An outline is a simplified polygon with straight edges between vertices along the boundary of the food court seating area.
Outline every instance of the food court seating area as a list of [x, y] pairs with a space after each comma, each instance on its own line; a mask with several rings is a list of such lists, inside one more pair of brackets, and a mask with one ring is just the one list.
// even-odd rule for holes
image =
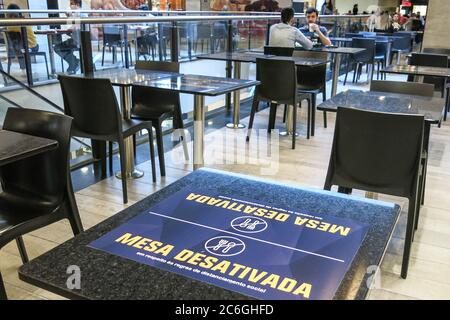
[[[251, 50], [225, 50], [228, 40], [222, 28], [210, 28], [209, 33], [199, 28], [194, 31], [205, 35], [190, 43], [193, 30], [185, 32], [188, 58], [204, 44], [212, 50], [192, 61], [154, 61], [158, 51], [169, 54], [167, 38], [153, 42], [148, 34], [141, 39], [129, 67], [97, 69], [84, 61], [84, 73], [58, 74], [57, 80], [38, 88], [22, 89], [61, 103], [62, 108], [55, 112], [13, 107], [8, 99], [0, 139], [0, 299], [129, 298], [155, 298], [153, 286], [159, 287], [159, 277], [140, 278], [131, 267], [117, 279], [98, 274], [91, 262], [85, 276], [93, 282], [82, 289], [65, 289], [58, 274], [68, 263], [95, 261], [102, 269], [133, 264], [129, 260], [94, 251], [92, 243], [144, 210], [160, 219], [167, 217], [157, 212], [158, 204], [190, 186], [221, 192], [214, 197], [221, 198], [229, 190], [236, 192], [250, 204], [255, 205], [253, 198], [270, 200], [271, 209], [283, 211], [282, 206], [298, 205], [290, 215], [331, 218], [359, 222], [366, 232], [349, 270], [345, 270], [341, 285], [353, 286], [330, 296], [339, 299], [450, 299], [450, 284], [446, 276], [450, 270], [450, 212], [448, 166], [450, 139], [450, 124], [446, 119], [450, 99], [447, 81], [450, 76], [448, 51], [422, 50], [412, 43], [412, 35], [378, 35], [359, 33], [333, 39], [337, 47], [316, 47], [309, 51], [263, 45]], [[116, 54], [133, 56], [131, 45], [115, 30], [108, 29], [116, 36], [103, 38], [100, 52], [102, 66], [110, 48], [113, 65], [120, 59]], [[91, 160], [73, 166], [70, 149], [73, 138], [88, 140]], [[93, 287], [125, 282], [132, 278], [139, 289], [127, 296]], [[152, 240], [140, 237], [135, 242], [126, 234], [116, 240], [142, 250]], [[229, 298], [239, 297], [223, 291], [220, 285], [198, 293], [202, 299], [213, 293]], [[284, 221], [262, 214], [258, 218], [270, 226]], [[226, 71], [226, 77], [212, 74], [218, 60]], [[179, 221], [201, 212], [186, 210], [182, 216], [168, 218]], [[173, 224], [159, 232], [164, 235], [173, 228], [182, 236], [184, 231]], [[223, 242], [214, 245], [200, 244], [206, 251], [218, 249]], [[188, 95], [192, 107], [186, 112], [181, 104]], [[312, 255], [343, 261], [327, 256], [319, 247]], [[185, 199], [178, 199], [163, 208], [177, 207]], [[164, 130], [162, 122], [172, 122], [172, 130]], [[179, 291], [186, 295], [191, 289], [180, 284]], [[173, 297], [161, 289], [157, 297]], [[373, 271], [379, 277], [368, 287]], [[239, 231], [233, 223], [227, 233]], [[234, 241], [239, 240], [240, 233], [233, 233]], [[202, 226], [200, 220], [190, 225]], [[199, 236], [190, 232], [189, 239]], [[157, 223], [148, 229], [157, 230]]]

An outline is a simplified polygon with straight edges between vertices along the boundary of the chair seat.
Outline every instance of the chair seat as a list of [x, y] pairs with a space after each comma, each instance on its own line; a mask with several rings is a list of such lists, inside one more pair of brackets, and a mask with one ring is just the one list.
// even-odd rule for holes
[[136, 119], [147, 120], [153, 120], [155, 121], [162, 118], [163, 119], [171, 117], [176, 107], [173, 105], [161, 105], [156, 108], [151, 108], [142, 104], [136, 104], [132, 111], [132, 118]]
[[318, 88], [314, 87], [314, 88], [307, 86], [301, 85], [299, 85], [297, 86], [298, 92], [303, 93], [313, 94], [317, 94], [321, 92], [322, 92], [323, 88]]
[[135, 133], [144, 129], [148, 129], [152, 127], [152, 122], [147, 120], [143, 120], [135, 119], [126, 120], [122, 119], [122, 125], [124, 138], [132, 135]]
[[386, 57], [383, 53], [383, 55], [378, 55], [374, 57], [375, 61], [383, 61], [387, 58]]
[[[59, 207], [59, 202], [44, 198], [40, 195], [33, 194], [23, 190], [14, 190], [0, 193], [0, 248], [3, 239], [2, 238], [6, 233], [16, 227], [20, 228], [20, 226], [26, 222], [28, 223], [34, 219], [50, 214]], [[12, 240], [14, 237], [12, 234]]]

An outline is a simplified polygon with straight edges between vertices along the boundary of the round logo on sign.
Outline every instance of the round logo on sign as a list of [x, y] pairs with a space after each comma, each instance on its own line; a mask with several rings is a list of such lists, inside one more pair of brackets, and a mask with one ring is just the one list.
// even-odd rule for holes
[[205, 244], [205, 249], [210, 253], [219, 256], [232, 256], [237, 255], [241, 253], [245, 250], [245, 243], [238, 238], [229, 236], [218, 236], [220, 237], [215, 237], [208, 240]]
[[238, 217], [231, 221], [231, 227], [236, 230], [241, 232], [248, 233], [256, 233], [264, 231], [268, 226], [267, 222], [261, 218], [244, 216], [242, 217]]

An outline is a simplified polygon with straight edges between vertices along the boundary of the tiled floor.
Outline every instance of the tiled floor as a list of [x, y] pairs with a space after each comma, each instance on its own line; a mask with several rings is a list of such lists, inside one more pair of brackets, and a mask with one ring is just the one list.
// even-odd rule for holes
[[[442, 128], [432, 127], [430, 154], [425, 204], [421, 212], [421, 219], [413, 247], [408, 278], [404, 280], [399, 277], [405, 225], [406, 200], [380, 195], [378, 199], [399, 203], [403, 209], [403, 213], [386, 253], [380, 272], [376, 274], [377, 278], [376, 285], [370, 292], [369, 299], [450, 299], [450, 293], [450, 205], [450, 196], [448, 198], [450, 157], [450, 123], [443, 123]], [[301, 108], [298, 128], [300, 132], [296, 150], [290, 149], [290, 137], [279, 138], [279, 148], [272, 149], [272, 159], [266, 159], [254, 153], [249, 156], [242, 157], [246, 161], [231, 163], [234, 155], [242, 155], [258, 145], [263, 147], [267, 145], [266, 140], [253, 136], [249, 145], [245, 143], [244, 135], [246, 130], [233, 131], [222, 127], [216, 130], [209, 130], [206, 139], [206, 151], [207, 161], [214, 157], [216, 163], [206, 164], [210, 167], [272, 179], [288, 184], [296, 184], [319, 189], [323, 188], [329, 157], [334, 127], [335, 114], [328, 114], [329, 124], [327, 130], [322, 126], [322, 113], [317, 113], [317, 121], [316, 135], [309, 140], [305, 140], [305, 130], [306, 108]], [[127, 206], [122, 204], [121, 182], [112, 176], [75, 193], [83, 222], [86, 229], [113, 215]], [[128, 183], [130, 205], [189, 173], [192, 166], [178, 163], [182, 148], [178, 147], [166, 153], [167, 169], [167, 177], [163, 179], [158, 178], [156, 185], [151, 183], [150, 165], [147, 161], [138, 166], [146, 174], [143, 178]], [[21, 263], [15, 244], [11, 243], [0, 251], [0, 269], [5, 279], [7, 292], [11, 299], [56, 299], [60, 297], [20, 281], [17, 276], [17, 269]], [[35, 257], [56, 246], [72, 236], [67, 222], [59, 222], [24, 237], [30, 257]], [[263, 110], [256, 115], [255, 128], [266, 129], [269, 110]], [[220, 148], [218, 142], [227, 134], [237, 134], [234, 144], [228, 144], [228, 148]], [[265, 170], [271, 165], [279, 168], [267, 176]], [[280, 110], [277, 121], [278, 128], [283, 129]], [[217, 164], [217, 159], [227, 159], [227, 164]], [[278, 136], [273, 135], [273, 144], [278, 140]], [[368, 88], [364, 83], [356, 88]], [[358, 196], [364, 196], [363, 192], [354, 192]], [[84, 174], [89, 174], [90, 168], [86, 168]], [[241, 122], [248, 124], [248, 117]]]

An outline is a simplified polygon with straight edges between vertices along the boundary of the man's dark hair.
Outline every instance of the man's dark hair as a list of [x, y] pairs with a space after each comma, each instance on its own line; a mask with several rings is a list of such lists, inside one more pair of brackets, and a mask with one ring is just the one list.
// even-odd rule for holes
[[[10, 4], [9, 4], [7, 8], [9, 10], [20, 10], [21, 8], [16, 4], [12, 4], [14, 3]], [[8, 14], [6, 15], [11, 18], [15, 18], [19, 17], [20, 18], [22, 17], [22, 13], [14, 13], [16, 12]]]
[[309, 7], [306, 11], [306, 15], [314, 13], [316, 13], [317, 16], [319, 16], [319, 12], [316, 8], [312, 7]]
[[286, 8], [283, 8], [281, 12], [281, 21], [284, 23], [289, 23], [290, 20], [294, 17], [295, 13], [294, 9], [290, 7]]
[[9, 10], [20, 10], [20, 7], [16, 4], [9, 4], [7, 8]]
[[73, 5], [75, 5], [81, 8], [82, 6], [82, 0], [70, 0], [70, 4]]

